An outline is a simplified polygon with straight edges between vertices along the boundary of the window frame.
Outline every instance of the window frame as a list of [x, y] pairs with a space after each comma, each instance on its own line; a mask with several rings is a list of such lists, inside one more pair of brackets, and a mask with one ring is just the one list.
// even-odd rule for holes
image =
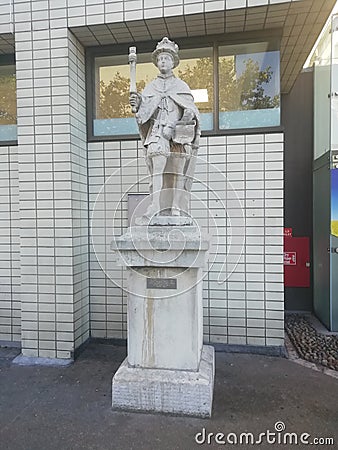
[[[15, 66], [16, 63], [15, 58], [15, 54], [1, 54], [0, 57], [0, 67], [4, 65], [11, 65]], [[8, 140], [10, 141], [3, 140], [2, 141], [0, 137], [0, 147], [7, 146], [17, 146], [18, 144], [18, 140]]]
[[[280, 125], [273, 127], [224, 129], [219, 128], [218, 96], [219, 92], [218, 49], [219, 46], [264, 42], [268, 42], [270, 49], [280, 51], [281, 29], [274, 29], [270, 30], [242, 33], [232, 33], [221, 35], [212, 35], [203, 37], [191, 38], [170, 37], [178, 42], [181, 49], [189, 49], [207, 47], [212, 48], [213, 53], [214, 75], [214, 93], [213, 130], [202, 131], [202, 137], [247, 134], [259, 134], [284, 132], [284, 128], [280, 121]], [[113, 44], [111, 45], [90, 47], [86, 48], [86, 105], [87, 127], [87, 142], [117, 141], [126, 140], [134, 140], [139, 138], [139, 134], [95, 136], [93, 132], [93, 123], [95, 116], [95, 94], [96, 90], [95, 81], [95, 58], [105, 56], [126, 55], [126, 64], [128, 64], [128, 54], [130, 45], [135, 44], [139, 53], [147, 53], [151, 54], [159, 40], [153, 40], [134, 43]], [[282, 103], [282, 94], [280, 91], [280, 103]], [[279, 118], [282, 120], [282, 111]]]

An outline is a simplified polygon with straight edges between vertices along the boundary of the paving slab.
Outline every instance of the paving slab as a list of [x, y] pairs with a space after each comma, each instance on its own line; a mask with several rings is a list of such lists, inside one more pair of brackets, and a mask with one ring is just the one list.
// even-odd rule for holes
[[[228, 448], [231, 444], [215, 443], [215, 434], [223, 433], [225, 438], [218, 437], [219, 442], [227, 438], [229, 433], [251, 432], [258, 440], [258, 435], [267, 431], [281, 435], [275, 431], [275, 424], [281, 427], [285, 426], [285, 432], [306, 433], [310, 435], [309, 442], [316, 437], [332, 437], [335, 441], [334, 445], [322, 445], [318, 448], [338, 448], [338, 380], [295, 363], [285, 358], [248, 354], [216, 353], [216, 369], [213, 414], [211, 419], [205, 419], [113, 411], [111, 407], [111, 379], [126, 355], [126, 347], [92, 343], [70, 367], [19, 366], [10, 364], [8, 358], [0, 357], [0, 448], [12, 450], [86, 449], [99, 450], [111, 449], [118, 450], [186, 450], [202, 448]], [[232, 445], [239, 448], [273, 448], [274, 444], [268, 443], [262, 438], [262, 444], [250, 445]], [[310, 448], [304, 445], [274, 445], [278, 447], [289, 448]], [[211, 444], [206, 443], [209, 433]]]

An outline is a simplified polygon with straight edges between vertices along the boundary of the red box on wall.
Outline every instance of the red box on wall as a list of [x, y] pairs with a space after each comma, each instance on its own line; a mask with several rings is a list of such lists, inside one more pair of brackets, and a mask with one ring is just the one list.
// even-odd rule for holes
[[284, 285], [287, 287], [310, 287], [310, 241], [309, 237], [300, 237], [284, 236]]

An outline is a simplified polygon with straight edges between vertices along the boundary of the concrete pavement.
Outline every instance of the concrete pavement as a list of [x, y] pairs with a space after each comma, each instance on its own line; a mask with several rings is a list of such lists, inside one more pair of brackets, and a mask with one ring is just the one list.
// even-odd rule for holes
[[[111, 449], [118, 450], [181, 450], [219, 448], [309, 448], [305, 445], [281, 445], [271, 443], [275, 429], [276, 422], [283, 422], [288, 432], [303, 433], [311, 434], [307, 441], [312, 442], [315, 437], [334, 437], [335, 445], [324, 444], [317, 448], [338, 448], [338, 380], [283, 358], [244, 354], [216, 353], [216, 375], [214, 395], [213, 415], [211, 419], [166, 416], [141, 413], [116, 412], [111, 409], [111, 378], [126, 355], [126, 347], [92, 342], [70, 367], [15, 366], [10, 363], [18, 351], [10, 349], [0, 349], [0, 448], [14, 450], [84, 449], [101, 450]], [[266, 435], [261, 438], [262, 444], [231, 445], [236, 439], [235, 433], [251, 432], [259, 441], [258, 434], [270, 431], [270, 443], [266, 443]], [[219, 432], [225, 436], [219, 435], [215, 443], [215, 436]], [[221, 442], [230, 439], [225, 445]]]

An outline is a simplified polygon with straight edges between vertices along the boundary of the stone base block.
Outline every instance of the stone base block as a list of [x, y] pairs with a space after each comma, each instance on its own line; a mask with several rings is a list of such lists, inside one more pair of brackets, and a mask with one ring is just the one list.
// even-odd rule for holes
[[198, 372], [179, 370], [149, 369], [128, 367], [127, 358], [122, 364], [114, 376], [112, 383], [112, 403], [113, 409], [118, 409], [136, 411], [142, 411], [183, 415], [205, 417], [211, 417], [215, 368], [214, 348], [210, 346], [203, 346], [202, 355]]
[[192, 218], [183, 216], [156, 216], [152, 218], [150, 222], [150, 226], [181, 226], [188, 225], [192, 226], [193, 222]]

